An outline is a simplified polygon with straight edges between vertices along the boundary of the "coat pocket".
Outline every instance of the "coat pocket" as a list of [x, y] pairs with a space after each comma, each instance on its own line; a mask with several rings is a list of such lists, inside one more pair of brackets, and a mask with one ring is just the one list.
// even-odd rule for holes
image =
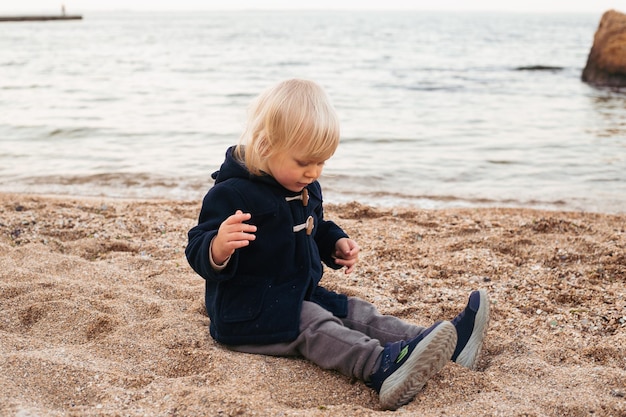
[[253, 320], [259, 316], [263, 307], [263, 301], [268, 288], [267, 283], [257, 277], [239, 277], [235, 280], [227, 281], [220, 284], [217, 297], [218, 301], [218, 314], [223, 322], [228, 323], [243, 322]]
[[216, 317], [212, 322], [214, 337], [219, 341], [226, 344], [265, 344], [291, 341], [297, 337], [299, 331], [300, 313], [306, 285], [304, 281], [295, 275], [287, 283], [272, 284], [258, 276], [246, 276], [246, 281], [239, 281], [239, 275], [237, 284], [228, 283], [227, 287], [220, 285], [222, 293], [218, 294]]

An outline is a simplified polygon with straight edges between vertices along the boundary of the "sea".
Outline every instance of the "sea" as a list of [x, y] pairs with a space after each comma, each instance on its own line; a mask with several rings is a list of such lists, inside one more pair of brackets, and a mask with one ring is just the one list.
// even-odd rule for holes
[[77, 21], [0, 23], [0, 192], [151, 199], [200, 200], [213, 183], [210, 174], [219, 168], [227, 147], [237, 143], [245, 124], [249, 104], [258, 93], [287, 78], [313, 79], [326, 90], [340, 116], [342, 140], [338, 150], [327, 163], [321, 180], [326, 203], [358, 202], [372, 206], [432, 209], [455, 207], [519, 207], [611, 213], [626, 213], [626, 91], [594, 88], [580, 80], [602, 14], [542, 14], [411, 11], [354, 11], [92, 12]]

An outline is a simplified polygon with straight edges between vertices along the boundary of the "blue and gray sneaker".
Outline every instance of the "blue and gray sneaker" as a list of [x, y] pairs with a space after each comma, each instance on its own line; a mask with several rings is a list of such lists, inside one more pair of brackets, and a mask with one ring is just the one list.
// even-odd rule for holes
[[382, 409], [394, 410], [405, 404], [409, 403], [422, 388], [430, 377], [439, 371], [450, 359], [456, 345], [457, 333], [453, 325], [447, 321], [436, 323], [411, 340], [388, 343], [384, 348], [379, 369], [373, 373], [367, 385], [378, 392]]
[[474, 291], [470, 294], [468, 303], [466, 307], [457, 317], [452, 320], [457, 332], [457, 344], [451, 359], [461, 365], [470, 369], [474, 369], [482, 348], [484, 338], [486, 334], [489, 320], [489, 301], [485, 290]]

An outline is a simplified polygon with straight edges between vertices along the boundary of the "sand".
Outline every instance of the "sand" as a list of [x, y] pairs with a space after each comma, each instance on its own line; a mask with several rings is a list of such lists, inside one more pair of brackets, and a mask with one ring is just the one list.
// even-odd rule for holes
[[425, 326], [439, 319], [452, 319], [464, 306], [471, 289], [486, 288], [491, 296], [492, 319], [478, 369], [471, 371], [451, 363], [425, 385], [414, 401], [395, 412], [381, 411], [376, 394], [363, 384], [300, 359], [258, 356], [231, 352], [211, 340], [203, 300], [203, 280], [190, 269], [184, 256], [187, 230], [195, 224], [200, 202], [144, 201], [0, 194], [0, 416], [372, 416], [389, 415], [452, 416], [626, 416], [626, 215], [616, 215], [495, 208], [430, 210], [376, 209], [355, 203], [326, 206], [327, 217], [336, 220], [363, 247], [357, 271], [350, 275], [328, 270], [323, 281], [328, 288], [370, 300], [382, 311]]

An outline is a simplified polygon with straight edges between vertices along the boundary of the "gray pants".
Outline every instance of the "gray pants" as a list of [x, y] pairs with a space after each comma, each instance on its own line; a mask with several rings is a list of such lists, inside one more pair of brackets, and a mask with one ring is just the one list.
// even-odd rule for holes
[[340, 319], [313, 302], [304, 301], [301, 315], [299, 336], [293, 342], [264, 345], [246, 345], [228, 346], [233, 350], [250, 353], [280, 356], [290, 356], [301, 355], [322, 368], [336, 370], [345, 375], [367, 381], [376, 368], [378, 359], [386, 343], [413, 338], [422, 332], [424, 328], [403, 321], [393, 316], [381, 315], [373, 305], [357, 297], [348, 297], [348, 317]]

